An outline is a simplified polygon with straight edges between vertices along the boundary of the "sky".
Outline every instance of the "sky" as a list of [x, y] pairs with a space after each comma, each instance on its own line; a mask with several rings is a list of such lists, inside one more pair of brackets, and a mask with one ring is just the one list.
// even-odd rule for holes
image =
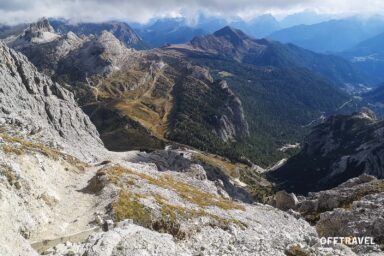
[[195, 17], [197, 13], [203, 13], [209, 15], [227, 18], [239, 17], [246, 20], [259, 15], [269, 13], [277, 17], [282, 18], [287, 15], [300, 12], [304, 10], [310, 10], [321, 14], [344, 15], [344, 16], [359, 15], [368, 16], [376, 14], [382, 14], [384, 10], [384, 0], [327, 0], [134, 0], [24, 0], [0, 0], [0, 23], [7, 24], [15, 24], [25, 22], [31, 22], [43, 17], [49, 17], [64, 18], [72, 20], [76, 22], [82, 21], [97, 22], [111, 20], [122, 20], [126, 21], [144, 23], [154, 18], [169, 17], [185, 17], [188, 19]]

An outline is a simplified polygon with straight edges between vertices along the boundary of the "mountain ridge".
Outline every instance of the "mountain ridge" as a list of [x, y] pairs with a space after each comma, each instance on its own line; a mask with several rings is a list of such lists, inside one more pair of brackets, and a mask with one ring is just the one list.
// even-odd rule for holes
[[[186, 51], [190, 51], [189, 45], [195, 48], [232, 58], [238, 61], [259, 66], [272, 66], [284, 68], [294, 67], [307, 68], [315, 72], [319, 73], [340, 84], [347, 83], [355, 84], [364, 81], [360, 73], [347, 61], [340, 57], [332, 55], [319, 54], [299, 47], [292, 44], [285, 44], [265, 39], [255, 39], [247, 35], [241, 31], [228, 26], [210, 35], [196, 37], [184, 46]], [[172, 45], [165, 48], [182, 48], [182, 45], [172, 46]]]

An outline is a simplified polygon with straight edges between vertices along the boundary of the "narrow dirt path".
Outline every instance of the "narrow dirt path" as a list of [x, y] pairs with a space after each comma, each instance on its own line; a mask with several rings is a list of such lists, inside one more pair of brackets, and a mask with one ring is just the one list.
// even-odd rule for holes
[[69, 173], [66, 177], [62, 177], [56, 186], [57, 200], [52, 207], [53, 214], [50, 222], [39, 229], [36, 233], [31, 236], [30, 241], [33, 242], [67, 236], [71, 234], [83, 231], [91, 227], [90, 223], [94, 222], [97, 202], [97, 197], [94, 195], [80, 191], [87, 186], [89, 180], [96, 174], [97, 168], [95, 167], [90, 167], [84, 171], [77, 173], [73, 172]]

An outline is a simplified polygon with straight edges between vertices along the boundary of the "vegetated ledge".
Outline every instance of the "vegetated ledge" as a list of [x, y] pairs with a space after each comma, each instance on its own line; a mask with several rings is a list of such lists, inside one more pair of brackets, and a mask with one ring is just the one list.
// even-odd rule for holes
[[105, 186], [112, 186], [117, 188], [118, 192], [117, 196], [111, 205], [111, 214], [116, 221], [120, 221], [126, 219], [132, 219], [134, 223], [157, 231], [170, 234], [179, 239], [183, 239], [199, 228], [201, 220], [203, 225], [215, 226], [227, 230], [229, 225], [236, 225], [244, 229], [247, 225], [234, 217], [237, 211], [245, 211], [245, 207], [240, 203], [203, 191], [191, 184], [188, 184], [167, 173], [163, 173], [159, 175], [154, 175], [138, 172], [131, 169], [117, 165], [109, 165], [99, 170], [96, 177], [99, 182], [91, 182], [95, 192], [100, 192]]
[[25, 154], [29, 152], [36, 152], [40, 153], [49, 158], [53, 160], [57, 160], [62, 159], [66, 161], [80, 170], [84, 170], [87, 166], [87, 164], [81, 161], [75, 157], [64, 153], [52, 148], [46, 146], [42, 144], [24, 139], [16, 136], [12, 136], [4, 132], [0, 132], [0, 138], [3, 143], [0, 143], [0, 149], [6, 154], [21, 155]]

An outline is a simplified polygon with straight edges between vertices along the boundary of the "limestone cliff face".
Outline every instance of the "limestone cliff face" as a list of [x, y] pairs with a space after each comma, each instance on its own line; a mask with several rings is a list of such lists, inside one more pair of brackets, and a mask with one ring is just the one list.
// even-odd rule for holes
[[219, 85], [221, 90], [225, 92], [227, 96], [226, 104], [222, 106], [220, 112], [222, 113], [218, 120], [218, 125], [214, 132], [216, 134], [225, 142], [234, 141], [237, 139], [241, 139], [245, 138], [249, 136], [249, 131], [248, 124], [245, 118], [244, 111], [240, 99], [234, 94], [225, 81], [221, 81]]
[[[92, 148], [97, 148], [102, 146], [96, 129], [89, 119], [77, 105], [71, 93], [58, 84], [53, 82], [47, 76], [40, 74], [34, 66], [28, 61], [26, 57], [10, 49], [4, 44], [0, 42], [0, 100], [1, 104], [0, 109], [0, 117], [1, 123], [16, 126], [27, 136], [32, 136], [37, 137], [46, 142], [53, 141], [57, 142], [57, 146], [65, 148], [71, 151], [77, 151], [76, 154], [80, 157], [85, 157], [93, 155], [85, 152], [92, 152]], [[91, 150], [81, 150], [87, 146]]]

